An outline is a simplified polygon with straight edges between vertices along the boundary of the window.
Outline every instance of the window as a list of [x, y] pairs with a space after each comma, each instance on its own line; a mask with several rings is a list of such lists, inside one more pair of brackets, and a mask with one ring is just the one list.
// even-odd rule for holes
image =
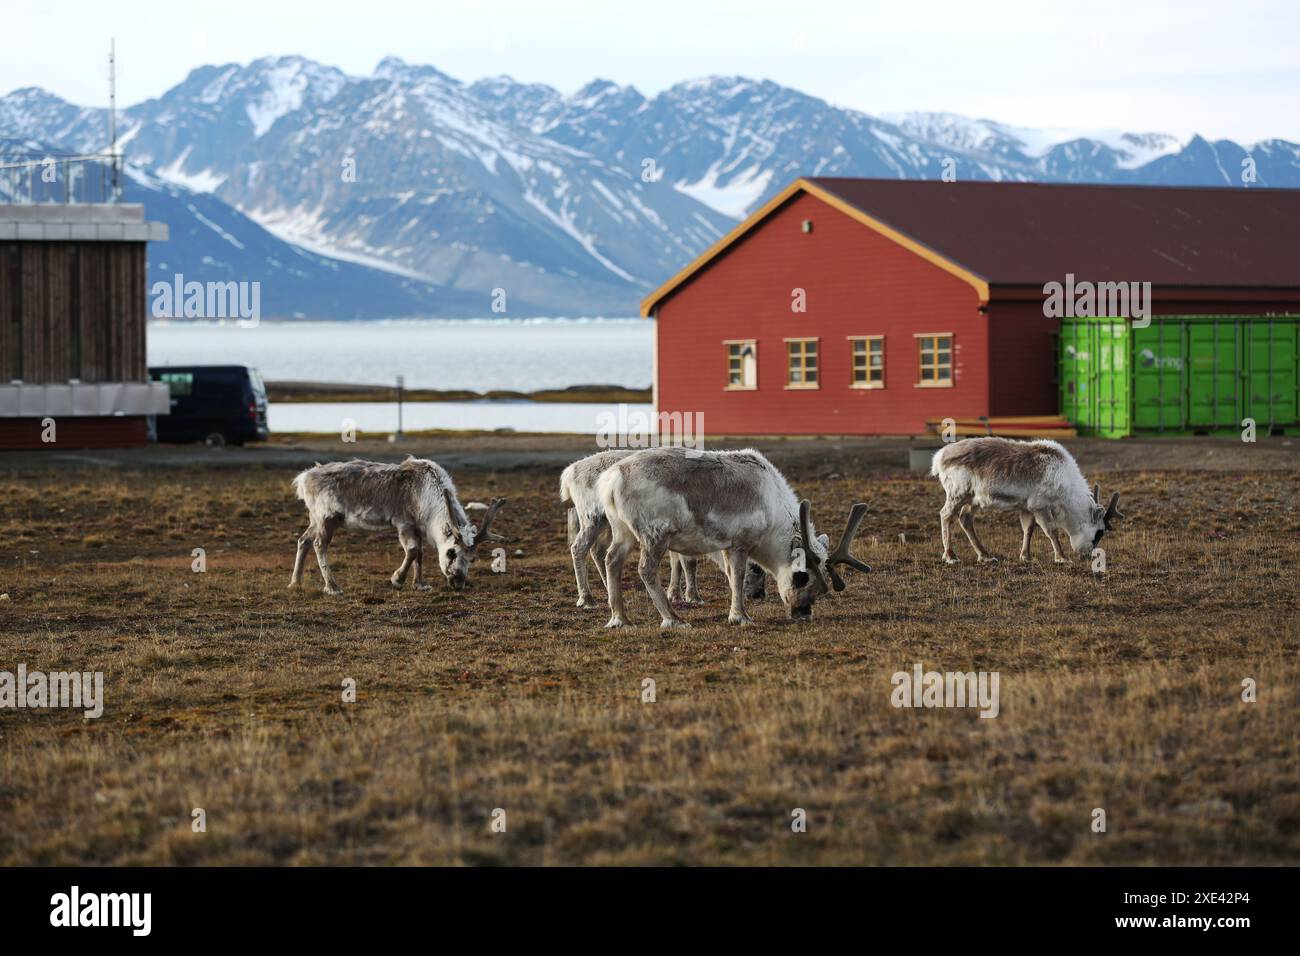
[[819, 389], [818, 362], [818, 339], [787, 339], [788, 361], [788, 389]]
[[916, 335], [918, 346], [918, 387], [949, 387], [953, 386], [952, 373], [952, 342], [953, 336], [949, 333], [926, 333]]
[[194, 373], [184, 372], [165, 372], [160, 375], [157, 380], [168, 383], [170, 396], [174, 398], [192, 395]]
[[884, 336], [879, 336], [849, 337], [852, 358], [851, 387], [863, 389], [878, 389], [884, 387]]
[[752, 340], [725, 341], [727, 360], [727, 390], [752, 390], [757, 388], [756, 342]]

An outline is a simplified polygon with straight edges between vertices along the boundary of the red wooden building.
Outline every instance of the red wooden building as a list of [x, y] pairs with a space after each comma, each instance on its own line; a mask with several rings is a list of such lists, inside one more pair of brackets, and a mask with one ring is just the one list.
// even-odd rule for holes
[[1146, 187], [814, 178], [796, 181], [643, 301], [641, 315], [656, 318], [655, 402], [658, 413], [701, 413], [710, 434], [924, 434], [927, 419], [1049, 415], [1058, 412], [1056, 338], [1059, 322], [1044, 315], [1045, 282], [1151, 282], [1152, 315], [1295, 313], [1300, 307], [1300, 190]]

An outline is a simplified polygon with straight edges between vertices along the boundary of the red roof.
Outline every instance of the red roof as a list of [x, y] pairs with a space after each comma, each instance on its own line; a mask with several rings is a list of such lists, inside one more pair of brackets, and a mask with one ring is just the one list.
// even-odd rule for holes
[[812, 178], [808, 181], [993, 284], [1038, 285], [1074, 274], [1078, 279], [1097, 281], [1149, 281], [1156, 286], [1258, 287], [1300, 287], [1300, 190], [1241, 188], [1186, 188], [1133, 186]]

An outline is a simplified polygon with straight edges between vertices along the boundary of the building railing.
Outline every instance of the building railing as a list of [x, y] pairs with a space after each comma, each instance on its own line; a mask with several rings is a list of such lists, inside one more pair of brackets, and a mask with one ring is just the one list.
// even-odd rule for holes
[[18, 158], [0, 153], [0, 203], [23, 204], [59, 203], [64, 204], [114, 203], [122, 201], [121, 157], [110, 153], [73, 155], [49, 153]]

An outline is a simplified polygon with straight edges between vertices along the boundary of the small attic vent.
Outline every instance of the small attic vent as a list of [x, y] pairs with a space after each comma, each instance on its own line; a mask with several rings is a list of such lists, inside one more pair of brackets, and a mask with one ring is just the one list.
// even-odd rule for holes
[[810, 219], [806, 219], [802, 221], [802, 232], [806, 234], [813, 232], [813, 221]]

